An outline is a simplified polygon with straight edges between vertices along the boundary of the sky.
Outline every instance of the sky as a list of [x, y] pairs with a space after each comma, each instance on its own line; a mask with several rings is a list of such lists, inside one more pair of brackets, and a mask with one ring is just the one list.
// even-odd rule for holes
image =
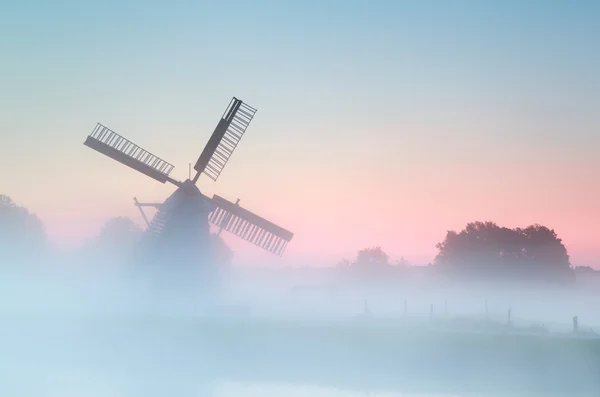
[[233, 95], [259, 110], [217, 183], [201, 176], [199, 187], [206, 195], [219, 194], [296, 233], [282, 259], [229, 236], [225, 238], [236, 251], [236, 264], [333, 265], [343, 257], [351, 259], [359, 249], [379, 245], [395, 260], [403, 256], [415, 265], [431, 262], [447, 230], [461, 230], [469, 221], [490, 220], [509, 228], [539, 223], [554, 229], [565, 243], [574, 265], [600, 266], [600, 110], [600, 3], [593, 1], [312, 1], [125, 1], [6, 1], [0, 7], [0, 191], [38, 215], [44, 222], [52, 240], [61, 247], [76, 247], [96, 234], [108, 217], [127, 216], [144, 225], [132, 199], [163, 201], [173, 190], [82, 145], [98, 121], [176, 166], [171, 176], [185, 179]]

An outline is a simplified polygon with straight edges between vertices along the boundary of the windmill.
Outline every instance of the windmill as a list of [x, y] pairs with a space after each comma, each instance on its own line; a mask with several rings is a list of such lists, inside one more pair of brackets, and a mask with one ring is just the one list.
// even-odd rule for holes
[[[134, 203], [140, 210], [148, 226], [144, 234], [145, 258], [163, 264], [168, 262], [168, 268], [185, 266], [198, 267], [199, 262], [207, 264], [206, 268], [210, 268], [209, 223], [234, 235], [274, 254], [281, 256], [293, 236], [291, 232], [240, 206], [238, 200], [235, 204], [218, 195], [209, 197], [201, 193], [196, 184], [202, 173], [216, 182], [254, 116], [256, 110], [242, 101], [233, 97], [194, 166], [195, 175], [182, 182], [170, 177], [173, 165], [128, 140], [114, 131], [99, 123], [85, 141], [85, 145], [163, 184], [169, 182], [177, 188], [163, 203], [141, 203], [134, 197]], [[141, 208], [145, 206], [155, 207], [157, 211], [150, 221]]]

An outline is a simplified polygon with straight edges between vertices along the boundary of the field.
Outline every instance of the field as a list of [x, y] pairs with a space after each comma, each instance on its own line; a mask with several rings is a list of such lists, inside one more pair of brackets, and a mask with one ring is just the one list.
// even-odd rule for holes
[[331, 320], [295, 320], [244, 318], [201, 319], [196, 317], [167, 317], [149, 316], [131, 317], [88, 316], [75, 318], [48, 318], [43, 326], [22, 318], [6, 321], [2, 331], [3, 351], [18, 356], [20, 360], [46, 360], [58, 357], [97, 369], [107, 368], [128, 376], [146, 376], [154, 370], [162, 375], [169, 371], [205, 378], [226, 378], [252, 382], [284, 382], [366, 390], [460, 393], [473, 392], [492, 393], [541, 393], [545, 396], [562, 395], [598, 395], [600, 388], [600, 339], [560, 335], [545, 335], [442, 331], [430, 324], [410, 325], [399, 322], [377, 322], [362, 318]]
[[[563, 307], [557, 318], [565, 320], [560, 332], [542, 332], [521, 321], [514, 313], [525, 315], [525, 298], [513, 313], [514, 327], [507, 326], [506, 307], [498, 306], [496, 312], [491, 299], [489, 317], [485, 312], [485, 298], [458, 297], [445, 291], [436, 296], [423, 298], [419, 307], [417, 297], [408, 298], [408, 315], [402, 316], [402, 298], [397, 299], [393, 309], [384, 314], [383, 305], [374, 298], [368, 300], [373, 316], [355, 315], [363, 310], [364, 299], [358, 299], [336, 311], [334, 305], [323, 299], [308, 300], [299, 307], [297, 298], [289, 299], [268, 291], [254, 300], [261, 310], [220, 317], [204, 318], [187, 310], [160, 315], [138, 301], [131, 288], [119, 288], [118, 284], [73, 282], [53, 283], [32, 280], [27, 283], [4, 283], [7, 298], [1, 305], [2, 326], [0, 330], [0, 384], [7, 384], [21, 378], [54, 378], [53, 372], [62, 367], [111, 382], [134, 383], [145, 386], [143, 392], [169, 386], [173, 388], [190, 379], [209, 382], [215, 379], [230, 379], [241, 382], [306, 384], [363, 391], [394, 391], [465, 396], [600, 396], [600, 337], [570, 332], [570, 313], [579, 314], [586, 328], [598, 317], [575, 306]], [[460, 303], [471, 300], [480, 314], [459, 315]], [[547, 305], [555, 314], [559, 308], [555, 299]], [[437, 302], [435, 313], [430, 319], [430, 302]], [[443, 309], [446, 296], [456, 297], [448, 302], [448, 313]]]

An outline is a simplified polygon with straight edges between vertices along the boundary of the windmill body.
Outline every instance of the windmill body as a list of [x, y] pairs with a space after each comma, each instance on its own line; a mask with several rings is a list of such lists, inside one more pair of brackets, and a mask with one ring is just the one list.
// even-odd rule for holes
[[143, 263], [153, 266], [162, 279], [170, 279], [174, 282], [184, 282], [191, 278], [206, 282], [213, 278], [215, 271], [214, 266], [211, 261], [210, 233], [208, 219], [208, 215], [212, 211], [212, 207], [195, 185], [188, 179], [168, 197], [158, 208], [156, 213], [144, 234], [141, 243], [144, 247], [140, 252], [145, 253], [142, 257]]
[[[176, 186], [176, 190], [162, 203], [141, 203], [134, 199], [148, 225], [140, 244], [140, 262], [168, 285], [189, 286], [193, 288], [206, 289], [218, 282], [219, 267], [212, 259], [210, 232], [210, 223], [245, 240], [277, 255], [281, 255], [294, 234], [240, 206], [238, 200], [235, 204], [215, 194], [212, 198], [201, 193], [196, 184], [202, 173], [216, 181], [254, 116], [256, 110], [234, 97], [222, 117], [195, 165], [196, 175], [182, 182], [173, 179], [170, 174], [174, 166], [135, 144], [99, 123], [85, 141], [85, 145], [164, 184], [168, 182]], [[146, 216], [142, 207], [152, 206], [158, 210], [150, 222]]]

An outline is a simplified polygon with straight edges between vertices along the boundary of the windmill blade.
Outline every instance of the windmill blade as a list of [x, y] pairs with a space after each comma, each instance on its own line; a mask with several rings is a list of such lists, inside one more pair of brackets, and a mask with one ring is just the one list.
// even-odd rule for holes
[[209, 222], [241, 238], [270, 252], [281, 256], [289, 242], [293, 238], [293, 233], [249, 211], [215, 194], [210, 201], [215, 208], [209, 215]]
[[168, 181], [178, 186], [181, 184], [169, 177], [170, 172], [173, 170], [174, 166], [145, 150], [113, 131], [99, 123], [97, 123], [96, 127], [86, 139], [84, 144], [89, 147], [162, 183], [164, 183]]
[[194, 179], [194, 184], [199, 177], [200, 173], [204, 173], [214, 181], [216, 181], [221, 173], [254, 116], [257, 110], [244, 103], [234, 96], [210, 138], [194, 167], [197, 173]]

